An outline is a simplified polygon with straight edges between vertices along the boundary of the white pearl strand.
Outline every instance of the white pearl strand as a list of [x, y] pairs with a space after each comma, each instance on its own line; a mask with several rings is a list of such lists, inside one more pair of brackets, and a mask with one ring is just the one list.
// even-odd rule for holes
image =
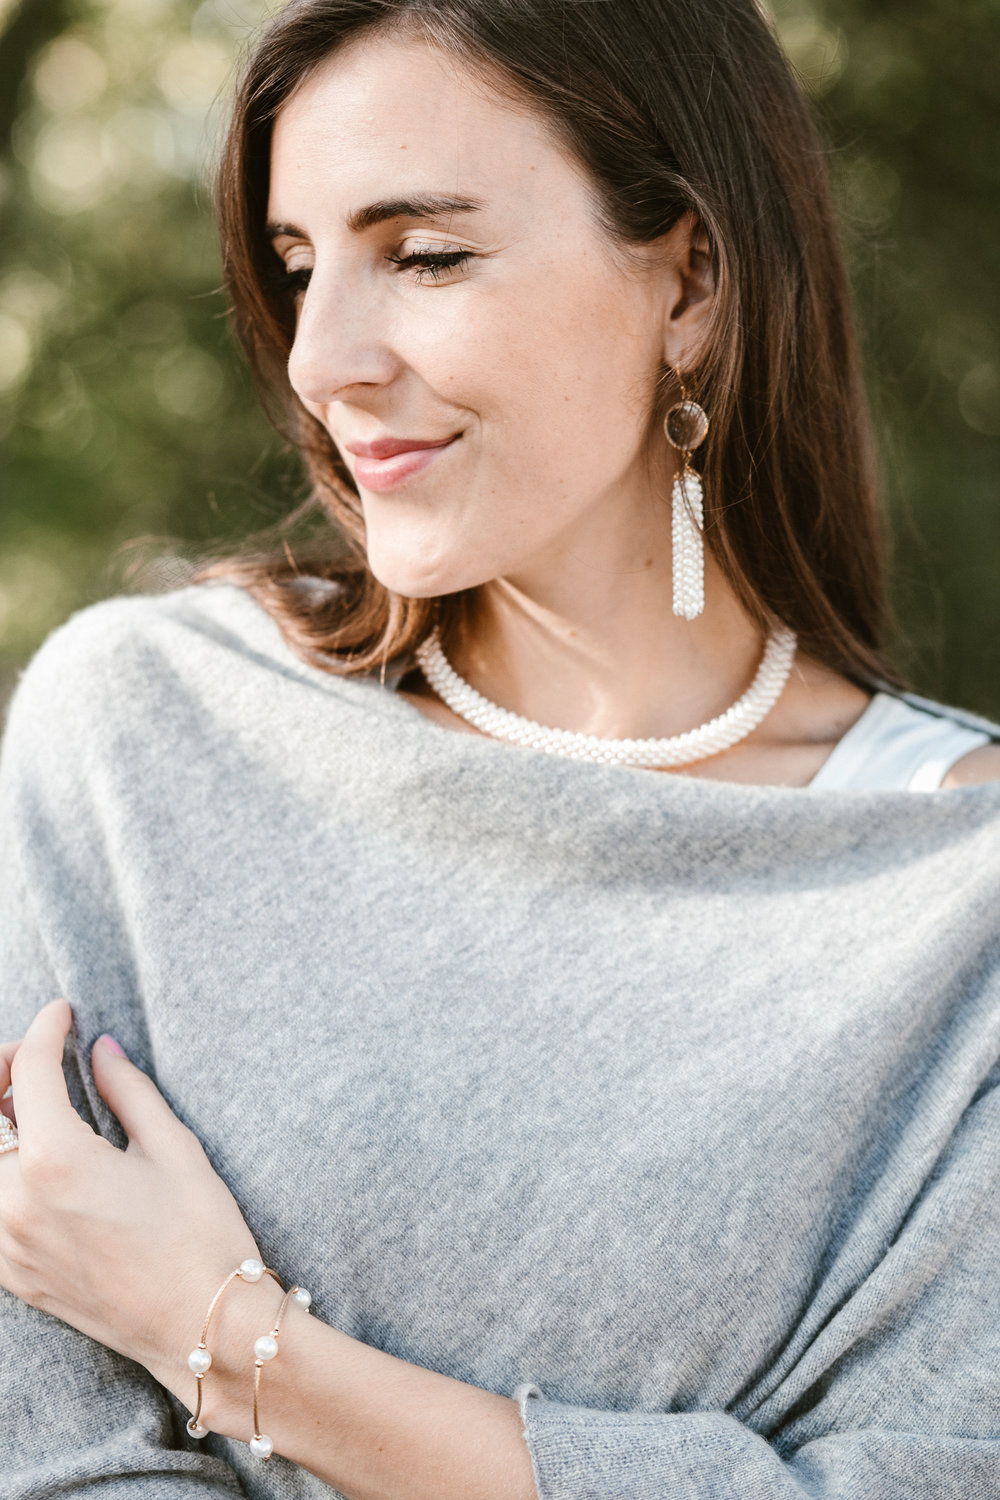
[[573, 759], [608, 764], [652, 768], [665, 768], [689, 764], [726, 750], [748, 736], [759, 725], [777, 701], [789, 677], [797, 643], [795, 633], [779, 625], [769, 635], [755, 678], [746, 693], [726, 711], [697, 728], [672, 737], [657, 739], [612, 739], [545, 727], [490, 702], [455, 672], [443, 653], [437, 629], [417, 649], [415, 654], [422, 673], [431, 687], [453, 712], [491, 737]]
[[704, 586], [704, 545], [702, 535], [704, 527], [704, 495], [702, 482], [698, 472], [685, 466], [674, 480], [672, 499], [673, 614], [691, 620], [702, 614], [705, 605]]

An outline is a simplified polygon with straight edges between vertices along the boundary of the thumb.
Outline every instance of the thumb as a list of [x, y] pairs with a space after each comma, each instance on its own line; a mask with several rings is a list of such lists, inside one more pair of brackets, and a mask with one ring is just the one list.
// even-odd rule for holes
[[91, 1065], [98, 1092], [120, 1122], [130, 1140], [150, 1155], [165, 1144], [171, 1132], [187, 1131], [172, 1111], [153, 1081], [128, 1059], [117, 1042], [109, 1035], [101, 1035], [94, 1044], [91, 1055]]

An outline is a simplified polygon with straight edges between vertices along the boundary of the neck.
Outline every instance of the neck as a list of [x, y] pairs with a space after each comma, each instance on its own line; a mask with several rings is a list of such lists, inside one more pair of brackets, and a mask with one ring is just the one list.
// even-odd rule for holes
[[673, 616], [669, 560], [653, 556], [605, 570], [564, 561], [552, 578], [497, 579], [476, 591], [462, 634], [444, 644], [454, 668], [486, 697], [527, 718], [546, 725], [609, 738], [657, 738], [677, 735], [714, 717], [739, 698], [753, 679], [764, 645], [761, 631], [745, 612], [710, 557], [706, 556], [706, 609], [694, 622]]

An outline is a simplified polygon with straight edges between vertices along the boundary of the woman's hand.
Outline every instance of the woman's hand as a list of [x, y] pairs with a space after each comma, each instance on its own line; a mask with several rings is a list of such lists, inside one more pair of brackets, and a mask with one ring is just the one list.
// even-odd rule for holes
[[19, 1149], [0, 1156], [0, 1283], [22, 1300], [57, 1317], [145, 1367], [170, 1388], [194, 1386], [184, 1361], [197, 1339], [204, 1310], [220, 1281], [245, 1257], [260, 1255], [232, 1194], [212, 1168], [196, 1136], [176, 1118], [152, 1081], [103, 1037], [93, 1047], [91, 1062], [98, 1091], [122, 1124], [128, 1138], [127, 1150], [119, 1150], [94, 1132], [71, 1106], [62, 1069], [63, 1045], [73, 1020], [70, 1005], [58, 999], [38, 1012], [21, 1042], [0, 1046], [0, 1097], [12, 1082], [13, 1096], [2, 1107], [19, 1129]]
[[[20, 1297], [140, 1363], [193, 1411], [197, 1384], [185, 1361], [198, 1339], [208, 1302], [225, 1278], [244, 1258], [260, 1254], [234, 1200], [191, 1132], [178, 1121], [150, 1079], [99, 1039], [91, 1063], [99, 1092], [127, 1131], [129, 1146], [122, 1152], [95, 1134], [71, 1107], [62, 1072], [62, 1050], [73, 1014], [62, 1000], [40, 1010], [21, 1042], [0, 1046], [0, 1097], [12, 1074], [20, 1149], [0, 1157], [0, 1282]], [[282, 1327], [282, 1356], [269, 1368], [264, 1393], [267, 1427], [276, 1451], [352, 1500], [381, 1496], [485, 1496], [495, 1500], [524, 1500], [537, 1494], [517, 1402], [369, 1346], [293, 1307]], [[273, 1325], [281, 1291], [267, 1278], [227, 1294], [212, 1325], [212, 1363], [202, 1418], [211, 1430], [247, 1443], [253, 1431], [251, 1401], [254, 1339]]]

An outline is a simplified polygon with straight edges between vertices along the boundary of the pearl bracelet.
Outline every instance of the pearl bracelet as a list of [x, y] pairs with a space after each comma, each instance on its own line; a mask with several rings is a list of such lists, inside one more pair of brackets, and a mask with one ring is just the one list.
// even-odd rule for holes
[[275, 1271], [263, 1265], [261, 1261], [252, 1257], [244, 1260], [237, 1269], [229, 1274], [210, 1302], [203, 1325], [199, 1342], [189, 1355], [187, 1362], [198, 1383], [197, 1403], [194, 1415], [187, 1421], [186, 1430], [192, 1438], [201, 1439], [210, 1431], [200, 1420], [202, 1406], [204, 1377], [212, 1365], [212, 1355], [207, 1346], [207, 1337], [209, 1325], [217, 1304], [233, 1280], [238, 1278], [248, 1283], [256, 1283], [266, 1275], [270, 1276], [281, 1286], [280, 1279]]
[[273, 1452], [273, 1440], [261, 1431], [259, 1417], [259, 1395], [263, 1365], [275, 1358], [279, 1352], [278, 1337], [282, 1321], [289, 1302], [293, 1302], [307, 1311], [312, 1303], [311, 1295], [306, 1289], [293, 1285], [284, 1295], [273, 1326], [269, 1332], [257, 1338], [254, 1344], [253, 1434], [249, 1446], [252, 1453], [263, 1460], [269, 1460]]

